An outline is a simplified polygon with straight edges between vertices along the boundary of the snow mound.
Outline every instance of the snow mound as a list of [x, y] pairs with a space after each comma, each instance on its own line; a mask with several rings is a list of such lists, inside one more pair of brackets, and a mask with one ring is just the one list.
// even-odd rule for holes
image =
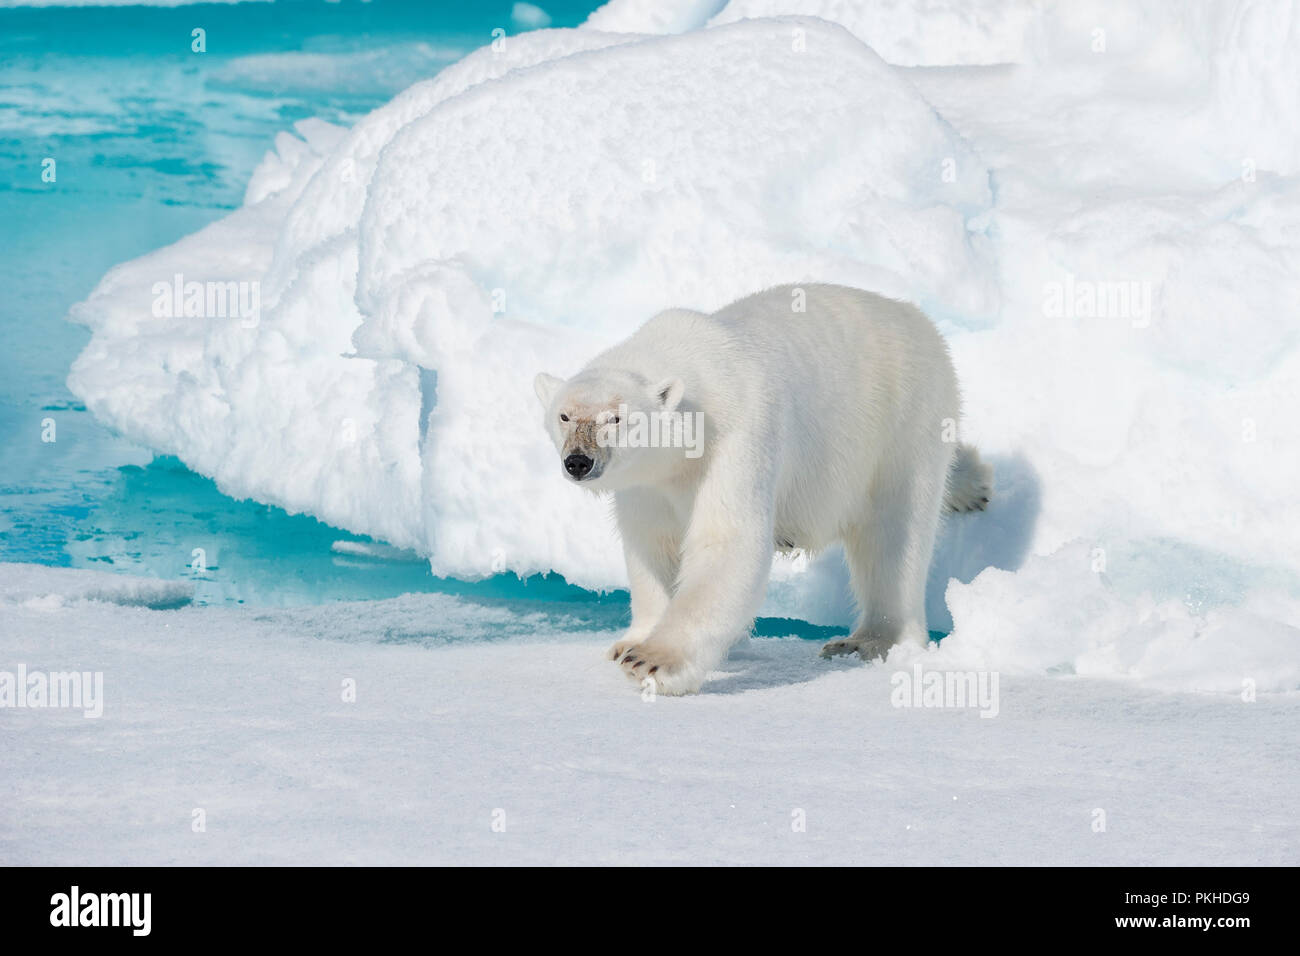
[[988, 64], [1019, 62], [1024, 59], [1027, 30], [1044, 5], [1043, 0], [874, 0], [868, 4], [858, 0], [731, 0], [709, 22], [710, 26], [734, 22], [741, 19], [793, 14], [815, 16], [841, 24], [890, 63], [909, 66]]
[[193, 597], [193, 588], [187, 582], [162, 580], [80, 569], [52, 569], [38, 565], [14, 563], [0, 563], [0, 603], [23, 604], [35, 608], [54, 609], [70, 603], [89, 601], [160, 610], [177, 608], [189, 604]]
[[592, 12], [582, 27], [608, 32], [629, 33], [680, 33], [700, 28], [725, 5], [726, 0], [612, 0]]
[[[1007, 674], [1061, 674], [1126, 680], [1168, 691], [1259, 692], [1292, 691], [1300, 685], [1300, 601], [1279, 592], [1255, 592], [1237, 604], [1224, 604], [1199, 610], [1190, 607], [1185, 594], [1131, 593], [1126, 582], [1098, 569], [1092, 548], [1077, 543], [1046, 557], [1033, 558], [1017, 572], [988, 568], [967, 585], [954, 580], [946, 596], [956, 625], [936, 652], [922, 654], [928, 666], [956, 669], [994, 669]], [[891, 664], [917, 657], [905, 647], [890, 657]]]
[[[487, 48], [394, 99], [346, 133], [317, 121], [281, 138], [248, 187], [249, 206], [180, 243], [114, 270], [74, 315], [96, 334], [73, 368], [70, 385], [94, 413], [134, 437], [212, 476], [226, 494], [258, 498], [430, 556], [435, 573], [473, 577], [506, 567], [523, 574], [555, 569], [577, 584], [601, 588], [623, 584], [622, 561], [603, 514], [557, 476], [529, 383], [540, 368], [563, 375], [662, 308], [681, 304], [710, 310], [763, 286], [785, 281], [839, 281], [911, 298], [938, 316], [966, 326], [986, 323], [998, 304], [978, 219], [992, 203], [986, 168], [918, 93], [843, 29], [819, 20], [758, 20], [679, 37], [636, 38], [583, 31], [536, 31]], [[190, 279], [258, 282], [261, 312], [256, 323], [203, 314], [160, 318], [147, 308], [154, 283]]]

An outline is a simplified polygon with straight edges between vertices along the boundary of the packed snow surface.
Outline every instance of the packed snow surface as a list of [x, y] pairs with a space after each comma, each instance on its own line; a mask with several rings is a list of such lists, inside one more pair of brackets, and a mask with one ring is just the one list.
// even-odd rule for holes
[[147, 578], [82, 569], [64, 569], [55, 576], [45, 566], [16, 563], [0, 563], [0, 600], [50, 608], [60, 607], [67, 602], [95, 602], [160, 609], [174, 608], [190, 603], [193, 597], [193, 586], [186, 582]]
[[[282, 135], [249, 183], [245, 207], [181, 242], [114, 269], [73, 315], [95, 333], [68, 382], [100, 419], [216, 480], [227, 494], [273, 503], [426, 555], [435, 573], [465, 577], [554, 569], [585, 588], [621, 587], [624, 566], [604, 506], [562, 481], [529, 384], [539, 369], [563, 376], [665, 306], [709, 309], [776, 282], [838, 281], [914, 300], [937, 320], [950, 343], [965, 395], [965, 433], [995, 464], [998, 491], [988, 513], [950, 520], [931, 571], [930, 627], [952, 631], [942, 653], [1011, 673], [1110, 676], [1168, 689], [1286, 691], [1299, 686], [1300, 512], [1294, 453], [1300, 438], [1300, 124], [1300, 10], [1295, 2], [853, 3], [762, 0], [657, 4], [614, 1], [577, 30], [537, 30], [479, 50], [407, 90], [348, 130], [311, 120]], [[766, 613], [841, 625], [852, 617], [839, 554], [777, 560]], [[191, 284], [244, 283], [255, 310], [169, 309]]]
[[85, 580], [71, 571], [41, 568], [34, 589], [69, 600], [34, 602], [0, 592], [0, 674], [100, 673], [102, 716], [71, 708], [0, 707], [0, 865], [241, 864], [881, 864], [1295, 865], [1300, 859], [1296, 734], [1300, 695], [1167, 694], [1082, 678], [1006, 676], [999, 684], [996, 709], [901, 706], [896, 692], [921, 666], [943, 670], [943, 651], [898, 656], [885, 665], [820, 660], [814, 642], [766, 637], [738, 647], [699, 697], [646, 699], [600, 653], [615, 634], [587, 630], [568, 616], [477, 605], [441, 594], [286, 610], [195, 606], [166, 611], [74, 600]]

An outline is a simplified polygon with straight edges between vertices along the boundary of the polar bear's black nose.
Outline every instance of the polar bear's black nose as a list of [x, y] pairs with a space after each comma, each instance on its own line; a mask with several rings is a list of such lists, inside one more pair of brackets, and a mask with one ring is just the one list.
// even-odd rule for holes
[[564, 459], [564, 466], [569, 475], [576, 479], [580, 479], [590, 471], [593, 464], [593, 459], [585, 455], [579, 453], [575, 453], [568, 456]]

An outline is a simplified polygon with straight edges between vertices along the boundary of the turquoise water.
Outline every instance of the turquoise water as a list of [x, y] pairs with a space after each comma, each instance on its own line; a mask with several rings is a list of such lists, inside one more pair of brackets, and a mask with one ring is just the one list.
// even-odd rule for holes
[[[0, 559], [194, 579], [199, 600], [214, 603], [282, 604], [390, 596], [414, 590], [453, 591], [486, 599], [590, 602], [624, 615], [624, 595], [590, 595], [556, 578], [520, 582], [511, 575], [472, 584], [436, 580], [413, 554], [373, 558], [337, 553], [334, 542], [362, 540], [301, 515], [225, 497], [205, 478], [109, 432], [89, 415], [64, 385], [68, 367], [90, 335], [63, 318], [112, 265], [181, 238], [240, 205], [247, 178], [278, 132], [307, 116], [348, 123], [457, 57], [490, 41], [493, 28], [511, 29], [508, 3], [482, 5], [384, 1], [330, 3], [281, 1], [270, 5], [0, 10], [0, 276], [6, 294], [0, 300]], [[555, 26], [575, 25], [596, 3], [548, 3]], [[205, 29], [206, 53], [191, 51], [193, 29]], [[46, 159], [55, 160], [55, 182], [41, 179]], [[194, 549], [203, 548], [206, 571], [192, 568]], [[52, 419], [55, 441], [41, 440]], [[291, 62], [283, 53], [311, 54]]]
[[[521, 581], [509, 573], [476, 583], [436, 579], [417, 556], [387, 551], [371, 557], [339, 544], [366, 540], [305, 516], [227, 497], [181, 462], [123, 440], [95, 421], [64, 386], [68, 367], [90, 336], [63, 318], [112, 265], [177, 240], [239, 206], [249, 175], [278, 132], [309, 116], [347, 124], [404, 88], [490, 40], [493, 28], [510, 28], [510, 2], [486, 5], [383, 1], [331, 3], [282, 1], [272, 4], [0, 10], [0, 234], [6, 254], [1, 258], [0, 347], [0, 559], [192, 580], [199, 602], [278, 605], [389, 597], [412, 591], [438, 591], [535, 610], [546, 606], [613, 628], [628, 618], [626, 593], [593, 595], [554, 575]], [[755, 632], [825, 638], [842, 630], [764, 618]], [[543, 3], [556, 26], [577, 25], [597, 3]], [[205, 29], [206, 53], [191, 52], [193, 29]], [[55, 160], [56, 182], [41, 181], [44, 160]], [[55, 442], [41, 441], [48, 420], [55, 422]]]

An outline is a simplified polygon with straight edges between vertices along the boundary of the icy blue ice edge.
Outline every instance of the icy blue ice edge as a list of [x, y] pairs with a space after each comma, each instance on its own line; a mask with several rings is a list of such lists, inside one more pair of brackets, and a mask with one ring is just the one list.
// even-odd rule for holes
[[[582, 629], [611, 630], [626, 627], [630, 617], [627, 591], [599, 593], [573, 585], [556, 573], [523, 577], [506, 571], [475, 582], [434, 576], [422, 557], [325, 524], [311, 516], [290, 514], [280, 508], [222, 495], [213, 481], [194, 472], [174, 457], [160, 456], [145, 465], [121, 465], [103, 491], [75, 502], [58, 498], [33, 506], [0, 533], [0, 560], [85, 568], [191, 583], [194, 589], [194, 603], [204, 605], [290, 606], [392, 598], [411, 593], [444, 593], [470, 602], [567, 620]], [[754, 624], [755, 637], [792, 637], [822, 641], [848, 633], [846, 628], [821, 626], [789, 618], [760, 617]], [[58, 551], [50, 546], [57, 537], [64, 539]], [[0, 488], [0, 493], [13, 495], [14, 488]]]

